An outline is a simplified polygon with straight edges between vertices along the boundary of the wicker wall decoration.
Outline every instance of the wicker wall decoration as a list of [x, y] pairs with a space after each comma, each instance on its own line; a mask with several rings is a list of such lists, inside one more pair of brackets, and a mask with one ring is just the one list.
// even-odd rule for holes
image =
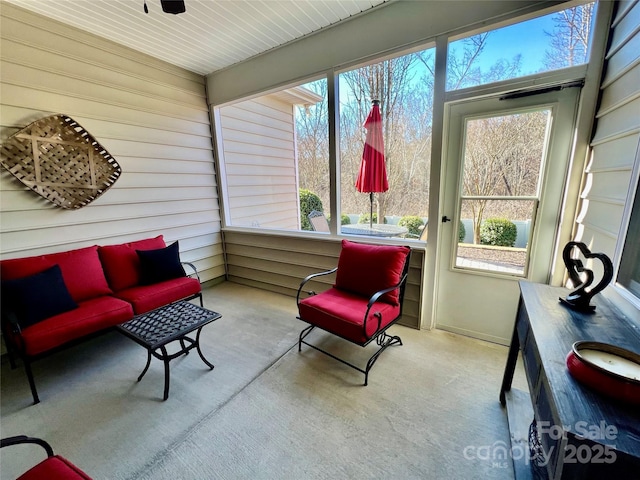
[[84, 128], [71, 118], [63, 114], [54, 114], [34, 122], [9, 137], [0, 147], [0, 164], [25, 185], [52, 203], [66, 209], [78, 209], [89, 204], [114, 184], [122, 173], [121, 168], [117, 162]]

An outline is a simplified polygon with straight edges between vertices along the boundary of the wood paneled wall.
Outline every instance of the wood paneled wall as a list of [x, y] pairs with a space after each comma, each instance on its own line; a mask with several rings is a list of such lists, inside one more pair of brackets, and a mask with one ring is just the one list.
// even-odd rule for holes
[[[224, 232], [224, 236], [228, 268], [228, 277], [230, 281], [294, 297], [302, 279], [311, 273], [328, 270], [336, 266], [341, 247], [341, 240], [337, 238], [311, 238], [311, 236], [294, 236], [271, 233], [255, 233], [230, 230]], [[412, 249], [410, 269], [403, 307], [403, 316], [399, 323], [419, 329], [422, 270], [424, 266], [424, 249]], [[326, 289], [333, 284], [335, 276], [322, 277], [322, 281], [310, 283], [310, 289], [318, 291]]]
[[0, 29], [2, 56], [1, 60], [0, 141], [31, 122], [53, 113], [64, 113], [76, 120], [98, 140], [117, 160], [124, 172], [113, 187], [91, 204], [79, 210], [69, 211], [54, 206], [26, 188], [3, 169], [0, 179], [0, 254], [4, 259], [65, 250], [96, 244], [111, 244], [163, 234], [168, 242], [179, 240], [182, 258], [195, 264], [203, 281], [220, 278], [225, 273], [210, 123], [203, 77], [95, 36], [3, 2]]
[[[596, 116], [595, 133], [591, 143], [592, 156], [585, 173], [585, 184], [577, 228], [577, 239], [586, 243], [592, 251], [603, 252], [615, 260], [616, 249], [625, 239], [620, 237], [621, 229], [628, 220], [625, 216], [628, 203], [628, 191], [635, 191], [638, 180], [634, 168], [638, 169], [640, 142], [640, 33], [637, 28], [640, 23], [640, 2], [634, 0], [618, 2], [611, 28], [610, 41], [601, 88], [600, 105]], [[640, 320], [638, 309], [628, 308], [625, 312]], [[615, 295], [611, 288], [604, 290], [603, 295]], [[626, 302], [614, 297], [619, 306], [624, 307]]]

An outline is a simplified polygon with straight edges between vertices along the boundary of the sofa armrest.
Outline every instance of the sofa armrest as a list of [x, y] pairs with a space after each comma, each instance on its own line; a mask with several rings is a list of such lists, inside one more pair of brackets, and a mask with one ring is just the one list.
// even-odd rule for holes
[[9, 328], [11, 333], [15, 335], [21, 335], [21, 329], [16, 312], [3, 312], [2, 317], [2, 323], [4, 328]]
[[189, 267], [192, 271], [191, 273], [187, 273], [187, 276], [191, 277], [193, 274], [198, 280], [200, 284], [201, 282], [201, 281], [195, 265], [189, 262], [181, 262], [182, 265], [185, 265]]

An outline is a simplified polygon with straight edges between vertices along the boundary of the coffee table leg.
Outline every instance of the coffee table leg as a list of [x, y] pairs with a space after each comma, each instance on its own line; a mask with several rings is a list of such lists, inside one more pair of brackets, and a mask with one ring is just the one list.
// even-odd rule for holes
[[198, 353], [200, 357], [206, 365], [210, 367], [210, 369], [214, 369], [214, 365], [209, 362], [204, 356], [201, 350], [200, 345], [200, 334], [203, 327], [200, 327], [197, 332], [196, 339], [196, 348]]
[[170, 374], [169, 365], [170, 359], [168, 356], [167, 351], [165, 346], [162, 346], [161, 349], [162, 353], [162, 357], [164, 364], [165, 383], [164, 388], [164, 395], [163, 400], [165, 401], [168, 399], [170, 379]]
[[150, 365], [151, 359], [151, 350], [147, 349], [148, 355], [148, 357], [146, 365], [142, 372], [139, 376], [137, 380], [139, 383], [143, 377], [146, 373]]

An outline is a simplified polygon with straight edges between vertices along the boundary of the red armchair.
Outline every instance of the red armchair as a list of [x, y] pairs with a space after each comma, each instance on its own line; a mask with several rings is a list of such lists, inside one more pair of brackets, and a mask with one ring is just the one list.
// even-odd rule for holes
[[[365, 374], [364, 386], [368, 385], [369, 372], [383, 351], [389, 346], [402, 344], [400, 337], [389, 335], [386, 330], [400, 318], [410, 259], [410, 248], [405, 246], [396, 246], [361, 244], [343, 240], [338, 266], [334, 269], [309, 275], [301, 283], [297, 293], [297, 302], [299, 313], [297, 318], [310, 324], [299, 334], [299, 352], [303, 343]], [[379, 347], [369, 359], [364, 369], [359, 367], [324, 350], [315, 345], [308, 343], [305, 339], [316, 327], [338, 336], [359, 346], [364, 347], [375, 340]], [[318, 294], [312, 291], [304, 291], [305, 285], [314, 278], [336, 273], [335, 283], [330, 289]], [[307, 293], [311, 296], [301, 299], [302, 293]]]
[[21, 444], [35, 444], [39, 445], [46, 451], [47, 458], [24, 473], [16, 480], [92, 480], [89, 476], [72, 463], [63, 457], [58, 455], [54, 455], [52, 447], [45, 441], [39, 438], [23, 436], [15, 436], [0, 440], [0, 448]]

